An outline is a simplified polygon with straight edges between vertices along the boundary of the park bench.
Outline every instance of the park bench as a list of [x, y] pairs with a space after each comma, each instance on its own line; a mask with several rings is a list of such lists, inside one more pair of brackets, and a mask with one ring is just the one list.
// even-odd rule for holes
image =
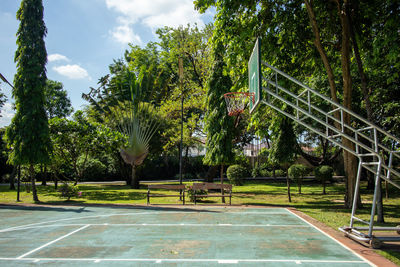
[[[192, 186], [194, 203], [196, 204], [197, 198], [198, 197], [204, 198], [205, 197], [221, 197], [221, 199], [225, 197], [229, 197], [229, 205], [231, 205], [232, 191], [232, 185], [230, 184], [226, 184], [206, 183], [194, 183]], [[195, 193], [199, 190], [203, 190], [211, 193], [208, 194], [200, 193]], [[214, 190], [220, 190], [220, 193], [215, 192]], [[211, 192], [209, 191], [212, 190]]]
[[[172, 185], [154, 184], [150, 184], [149, 186], [148, 184], [147, 199], [147, 205], [151, 204], [150, 203], [150, 197], [178, 197], [183, 201], [183, 205], [185, 205], [185, 185]], [[158, 193], [150, 193], [152, 192], [150, 191], [154, 189], [163, 189], [171, 191], [176, 191], [180, 190], [178, 194], [167, 194], [163, 192], [158, 191]]]

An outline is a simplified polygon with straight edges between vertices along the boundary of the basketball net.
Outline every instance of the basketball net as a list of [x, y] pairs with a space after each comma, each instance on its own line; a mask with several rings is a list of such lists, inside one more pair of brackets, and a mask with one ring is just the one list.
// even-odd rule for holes
[[237, 116], [243, 113], [243, 112], [246, 107], [248, 102], [246, 98], [250, 97], [250, 101], [255, 102], [255, 98], [254, 93], [240, 92], [230, 92], [225, 94], [224, 93], [224, 97], [227, 105], [228, 115], [231, 116]]

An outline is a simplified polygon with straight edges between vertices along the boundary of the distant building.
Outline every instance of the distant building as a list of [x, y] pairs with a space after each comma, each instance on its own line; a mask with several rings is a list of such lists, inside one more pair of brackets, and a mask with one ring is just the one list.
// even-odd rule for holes
[[197, 145], [199, 146], [194, 147], [190, 147], [188, 153], [188, 155], [189, 157], [204, 156], [206, 152], [205, 145], [201, 144]]

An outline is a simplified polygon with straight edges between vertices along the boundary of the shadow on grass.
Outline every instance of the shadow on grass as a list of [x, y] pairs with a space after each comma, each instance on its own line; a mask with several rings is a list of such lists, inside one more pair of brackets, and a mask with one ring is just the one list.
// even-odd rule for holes
[[83, 197], [89, 200], [118, 201], [133, 200], [131, 201], [137, 200], [141, 200], [146, 199], [146, 193], [134, 192], [129, 192], [109, 191], [86, 191], [83, 193]]

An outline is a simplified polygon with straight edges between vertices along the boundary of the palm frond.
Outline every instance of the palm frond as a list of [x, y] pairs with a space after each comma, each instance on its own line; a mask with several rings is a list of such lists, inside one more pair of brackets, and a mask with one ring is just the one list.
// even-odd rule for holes
[[155, 110], [150, 104], [141, 102], [136, 105], [129, 101], [121, 102], [116, 106], [110, 108], [109, 123], [113, 124], [115, 128], [127, 137], [128, 141], [126, 146], [120, 149], [121, 155], [128, 164], [140, 165], [148, 154], [151, 139], [157, 131], [159, 124], [154, 118]]

